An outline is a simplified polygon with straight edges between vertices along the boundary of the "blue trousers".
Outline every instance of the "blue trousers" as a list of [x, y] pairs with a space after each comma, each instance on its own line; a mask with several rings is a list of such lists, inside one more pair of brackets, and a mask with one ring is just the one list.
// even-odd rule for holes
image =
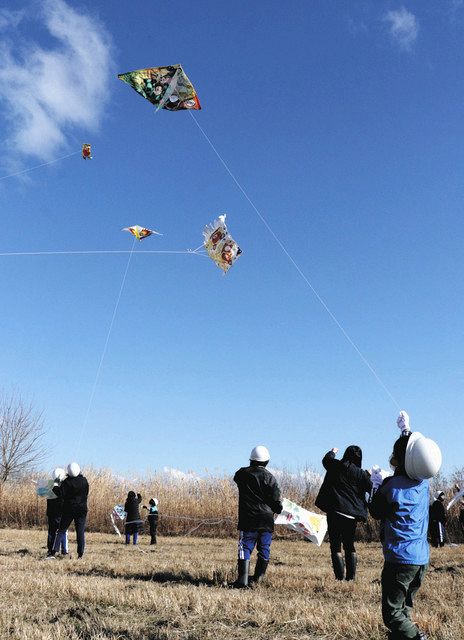
[[269, 561], [270, 557], [270, 548], [272, 540], [272, 532], [239, 531], [238, 558], [240, 560], [249, 560], [256, 545], [257, 549], [258, 557], [262, 558], [265, 561]]
[[132, 534], [133, 538], [133, 545], [136, 545], [138, 540], [138, 532], [134, 530], [133, 534], [129, 533], [126, 533], [125, 536], [125, 544], [128, 545], [130, 544], [131, 536]]

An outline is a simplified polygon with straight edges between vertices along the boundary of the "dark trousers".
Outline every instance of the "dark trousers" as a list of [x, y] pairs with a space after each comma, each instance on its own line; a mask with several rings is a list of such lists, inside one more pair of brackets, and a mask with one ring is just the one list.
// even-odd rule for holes
[[408, 640], [416, 638], [419, 632], [416, 626], [411, 620], [410, 615], [413, 605], [413, 598], [420, 587], [427, 568], [426, 565], [404, 565], [385, 562], [381, 577], [382, 589], [382, 614], [384, 623], [391, 633], [391, 637], [397, 640]]
[[430, 521], [430, 530], [431, 536], [432, 546], [437, 547], [443, 547], [445, 543], [445, 526], [439, 521]]
[[328, 512], [327, 514], [328, 530], [331, 553], [341, 553], [342, 544], [345, 554], [355, 553], [354, 540], [357, 523], [355, 519], [348, 518], [334, 512]]
[[82, 557], [84, 552], [85, 544], [85, 529], [87, 513], [78, 515], [67, 513], [62, 513], [59, 530], [55, 542], [53, 550], [55, 552], [59, 551], [59, 546], [62, 538], [73, 521], [75, 526], [77, 541], [77, 549], [78, 557]]
[[49, 514], [48, 519], [48, 525], [47, 546], [48, 552], [51, 553], [54, 545], [56, 536], [60, 526], [61, 515], [56, 515], [50, 516]]
[[149, 523], [151, 540], [150, 544], [153, 545], [153, 544], [157, 544], [157, 538], [156, 538], [158, 522], [158, 517], [150, 516], [148, 518]]

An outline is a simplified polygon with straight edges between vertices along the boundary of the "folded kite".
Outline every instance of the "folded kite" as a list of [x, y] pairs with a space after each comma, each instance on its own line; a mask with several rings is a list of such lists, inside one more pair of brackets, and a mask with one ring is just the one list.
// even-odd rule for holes
[[143, 97], [160, 109], [165, 109], [173, 111], [189, 109], [197, 110], [201, 109], [200, 103], [195, 90], [180, 64], [163, 67], [149, 68], [137, 70], [118, 75], [118, 78], [128, 84]]
[[324, 539], [327, 529], [327, 516], [311, 512], [299, 506], [295, 503], [285, 498], [283, 500], [283, 511], [275, 518], [275, 525], [284, 525], [292, 530], [300, 533], [308, 540], [320, 546]]

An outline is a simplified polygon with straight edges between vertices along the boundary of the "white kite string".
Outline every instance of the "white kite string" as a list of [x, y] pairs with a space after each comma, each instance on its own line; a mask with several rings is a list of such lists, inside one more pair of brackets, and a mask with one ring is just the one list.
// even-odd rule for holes
[[72, 153], [38, 165], [36, 165], [27, 169], [20, 171], [7, 175], [0, 177], [0, 180], [3, 180], [12, 177], [21, 175], [35, 170], [39, 168], [47, 166], [57, 162], [68, 158], [81, 153], [81, 151], [76, 151]]
[[[111, 254], [132, 254], [132, 251], [128, 250], [91, 250], [89, 251], [48, 251], [26, 252], [0, 252], [0, 257], [15, 256], [40, 256], [63, 255], [88, 255]], [[195, 255], [204, 257], [205, 254], [202, 254], [199, 250], [195, 249], [196, 250], [150, 250], [136, 251], [137, 255], [146, 254], [184, 254]]]
[[263, 215], [254, 203], [233, 173], [191, 111], [189, 112], [194, 122], [225, 169], [245, 198], [249, 203], [260, 219], [292, 264], [301, 277], [311, 290], [319, 302], [328, 314], [350, 344], [398, 409], [401, 409], [399, 404], [379, 375], [347, 332], [307, 277], [283, 243], [273, 230]]
[[103, 351], [101, 355], [94, 382], [84, 420], [81, 430], [77, 448], [77, 452], [79, 452], [83, 435], [87, 426], [88, 421], [100, 375], [104, 359], [105, 359], [110, 337], [113, 327], [119, 305], [125, 284], [131, 260], [137, 239], [135, 237], [132, 246], [126, 266], [121, 284], [115, 305], [104, 345]]

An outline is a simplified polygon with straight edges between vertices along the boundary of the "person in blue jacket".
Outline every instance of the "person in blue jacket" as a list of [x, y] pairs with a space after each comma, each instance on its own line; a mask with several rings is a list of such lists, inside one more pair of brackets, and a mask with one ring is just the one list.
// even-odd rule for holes
[[395, 468], [394, 475], [385, 479], [378, 491], [374, 494], [369, 510], [373, 518], [381, 520], [384, 561], [384, 565], [381, 578], [382, 592], [382, 613], [384, 624], [389, 629], [389, 640], [426, 640], [426, 635], [418, 629], [410, 617], [414, 597], [421, 585], [429, 562], [429, 548], [427, 538], [429, 515], [429, 480], [410, 479], [405, 468], [406, 452], [411, 432], [406, 432], [395, 442], [390, 460], [391, 466]]

